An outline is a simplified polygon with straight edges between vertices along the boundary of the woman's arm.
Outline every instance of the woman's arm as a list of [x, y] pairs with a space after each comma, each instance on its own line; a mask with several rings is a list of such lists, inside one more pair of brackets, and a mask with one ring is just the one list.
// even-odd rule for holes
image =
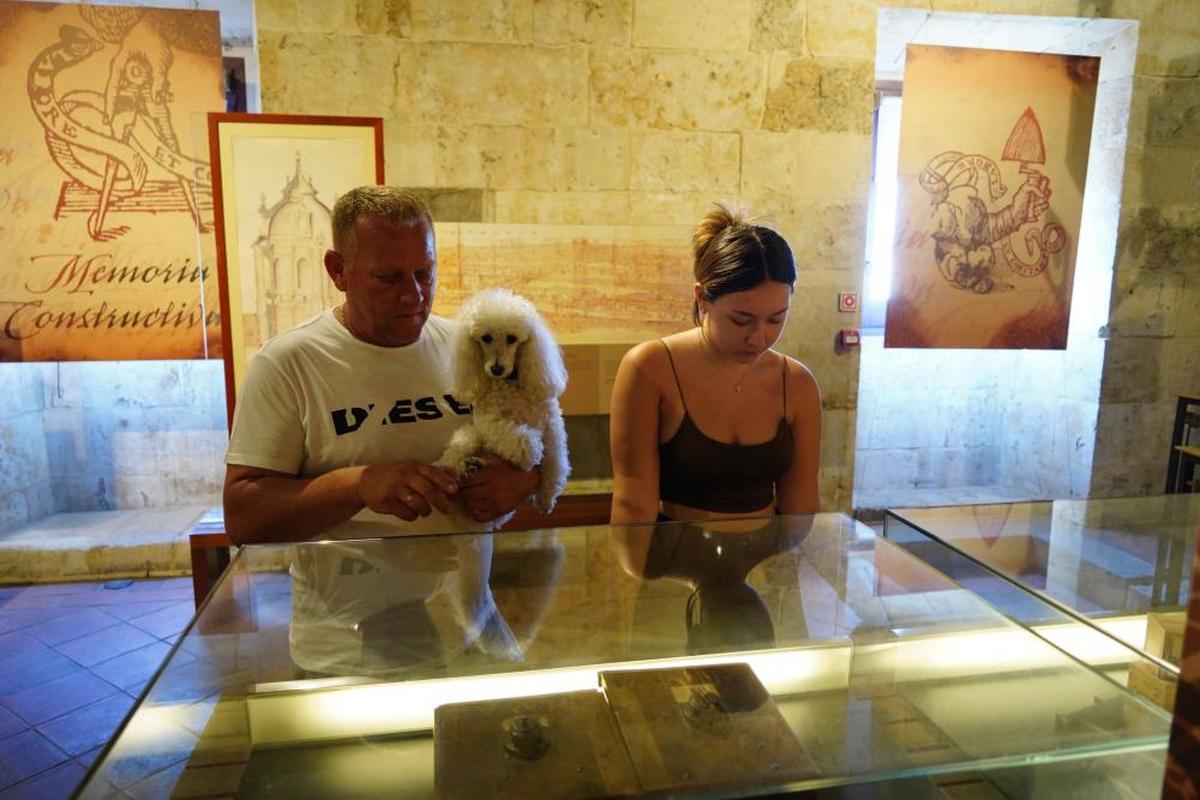
[[805, 366], [789, 358], [787, 374], [787, 390], [788, 404], [794, 411], [791, 427], [794, 446], [792, 466], [776, 483], [776, 505], [778, 513], [799, 514], [820, 512], [819, 477], [822, 418], [822, 402], [819, 388], [813, 375]]
[[660, 392], [653, 378], [653, 362], [662, 345], [656, 341], [641, 344], [629, 351], [619, 365], [613, 388], [610, 417], [610, 442], [614, 480], [611, 524], [654, 523], [659, 507], [659, 464], [658, 449]]

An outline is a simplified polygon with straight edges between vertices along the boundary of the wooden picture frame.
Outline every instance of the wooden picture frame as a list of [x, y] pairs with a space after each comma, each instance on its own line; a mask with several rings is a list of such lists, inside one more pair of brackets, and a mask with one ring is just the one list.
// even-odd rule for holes
[[325, 272], [322, 255], [332, 244], [329, 214], [337, 197], [354, 186], [384, 183], [382, 118], [232, 113], [209, 113], [207, 118], [212, 169], [215, 232], [228, 421], [231, 428], [237, 392], [249, 358], [264, 341], [333, 305], [334, 287]]

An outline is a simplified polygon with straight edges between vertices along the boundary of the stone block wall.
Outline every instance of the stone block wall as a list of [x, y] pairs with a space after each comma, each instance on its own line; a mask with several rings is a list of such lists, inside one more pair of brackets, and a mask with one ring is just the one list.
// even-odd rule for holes
[[224, 476], [223, 461], [226, 443], [224, 383], [221, 361], [178, 361], [0, 364], [0, 465], [0, 533], [60, 512], [107, 510], [219, 503]]
[[[1162, 492], [1175, 394], [1200, 388], [1200, 277], [1200, 168], [1196, 120], [1200, 117], [1200, 4], [1183, 0], [1124, 2], [982, 0], [882, 3], [930, 11], [1070, 17], [1105, 17], [1138, 21], [1136, 63], [1112, 69], [1124, 57], [1106, 51], [1101, 91], [1111, 102], [1098, 102], [1085, 202], [1068, 351], [1016, 353], [1006, 369], [1003, 356], [983, 354], [963, 366], [976, 371], [1000, 368], [1005, 376], [988, 401], [1001, 415], [994, 434], [998, 454], [996, 483], [1032, 497], [1110, 496]], [[860, 400], [860, 459], [891, 456], [880, 448], [873, 408], [892, 402], [913, 415], [927, 413], [902, 397], [872, 399], [865, 394], [899, 382], [906, 369], [917, 383], [929, 379], [929, 372], [891, 359], [885, 371], [891, 380], [877, 381], [864, 354], [864, 395]], [[957, 469], [930, 476], [918, 461], [933, 462], [937, 450], [892, 459], [902, 470], [909, 459], [908, 486], [931, 479], [956, 486]], [[874, 479], [896, 480], [893, 474], [863, 463], [856, 488], [870, 490]], [[1071, 32], [1061, 24], [1047, 26], [1045, 35], [1061, 39]], [[927, 406], [944, 416], [946, 401], [930, 398]], [[950, 407], [969, 415], [971, 396]], [[929, 366], [945, 360], [942, 355], [930, 357]], [[939, 422], [950, 437], [955, 426]], [[1131, 97], [1127, 134], [1125, 106]]]
[[[871, 145], [875, 4], [872, 0], [700, 0], [561, 2], [557, 0], [413, 0], [403, 3], [345, 0], [316, 4], [291, 0], [261, 0], [256, 8], [264, 112], [375, 115], [384, 117], [388, 182], [479, 197], [478, 203], [454, 204], [484, 222], [513, 223], [691, 225], [713, 200], [734, 200], [768, 216], [794, 246], [801, 270], [793, 311], [780, 348], [814, 368], [826, 402], [821, 489], [825, 508], [849, 508], [859, 361], [857, 353], [834, 354], [836, 331], [857, 323], [836, 312], [837, 291], [860, 289]], [[571, 432], [577, 475], [597, 476], [608, 471], [605, 417], [572, 419]]]
[[1200, 5], [1190, 0], [1124, 1], [1105, 4], [1109, 14], [1141, 20], [1126, 159], [1126, 179], [1121, 202], [1119, 240], [1100, 399], [1091, 493], [1101, 497], [1162, 492], [1176, 394], [1200, 391]]
[[1001, 481], [1001, 453], [1000, 436], [1006, 410], [1001, 398], [1006, 378], [1011, 374], [1011, 352], [983, 353], [964, 351], [884, 350], [881, 335], [864, 336], [856, 441], [855, 492], [866, 492], [993, 485]]
[[47, 379], [44, 427], [55, 511], [79, 511], [219, 503], [226, 441], [224, 384], [221, 361], [85, 362], [46, 366], [56, 371], [53, 381]]
[[0, 532], [49, 515], [54, 510], [50, 469], [43, 423], [44, 398], [43, 365], [36, 364], [0, 363], [0, 435]]
[[[1112, 284], [1112, 318], [1086, 323], [1074, 340], [1084, 353], [1053, 364], [1034, 356], [998, 421], [996, 471], [1028, 480], [1031, 493], [1118, 494], [1153, 490], [1160, 482], [1173, 393], [1200, 385], [1199, 277], [1200, 139], [1197, 135], [1200, 5], [1188, 0], [736, 0], [721, 2], [602, 0], [585, 4], [532, 0], [379, 3], [345, 0], [317, 6], [292, 0], [265, 0], [257, 3], [264, 111], [369, 114], [385, 118], [389, 182], [467, 192], [473, 199], [467, 219], [502, 222], [691, 224], [713, 198], [736, 199], [769, 214], [796, 246], [802, 267], [795, 308], [781, 348], [813, 365], [826, 396], [823, 492], [827, 508], [847, 507], [853, 465], [859, 358], [834, 354], [833, 336], [848, 320], [832, 312], [836, 291], [860, 287], [870, 149], [870, 110], [877, 6], [901, 6], [951, 12], [1130, 19], [1141, 22], [1130, 134], [1103, 142], [1114, 153], [1108, 168], [1125, 169], [1117, 263]], [[1103, 358], [1103, 389], [1088, 399], [1063, 382], [1095, 358]], [[986, 479], [985, 457], [960, 454], [929, 470]], [[603, 441], [603, 418], [575, 422], [592, 444]], [[956, 420], [974, 415], [969, 398], [961, 408], [942, 410]], [[599, 455], [581, 471], [597, 474], [607, 468]], [[1093, 385], [1097, 376], [1082, 373], [1080, 385]]]

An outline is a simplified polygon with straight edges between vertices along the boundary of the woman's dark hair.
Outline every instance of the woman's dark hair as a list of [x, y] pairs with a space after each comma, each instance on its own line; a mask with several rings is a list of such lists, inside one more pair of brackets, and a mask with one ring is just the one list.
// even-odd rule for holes
[[[769, 279], [794, 286], [796, 275], [795, 262], [791, 249], [783, 237], [768, 227], [751, 223], [743, 211], [731, 209], [719, 203], [702, 218], [693, 235], [694, 267], [695, 280], [701, 285], [705, 300], [711, 302], [726, 294], [752, 289]], [[697, 325], [700, 321], [700, 309], [698, 300], [693, 307], [693, 319]]]

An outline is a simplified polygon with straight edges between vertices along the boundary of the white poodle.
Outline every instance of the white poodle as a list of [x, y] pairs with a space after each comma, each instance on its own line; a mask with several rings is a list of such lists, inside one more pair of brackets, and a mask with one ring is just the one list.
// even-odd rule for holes
[[[564, 425], [558, 398], [565, 390], [567, 375], [559, 348], [534, 306], [526, 299], [506, 289], [488, 289], [471, 296], [461, 306], [457, 316], [461, 323], [455, 353], [453, 392], [457, 400], [473, 405], [471, 423], [457, 430], [437, 464], [464, 476], [480, 465], [477, 455], [490, 452], [526, 471], [540, 464], [540, 484], [533, 501], [540, 512], [549, 514], [563, 489], [570, 471]], [[487, 525], [495, 530], [509, 520], [510, 514]]]

